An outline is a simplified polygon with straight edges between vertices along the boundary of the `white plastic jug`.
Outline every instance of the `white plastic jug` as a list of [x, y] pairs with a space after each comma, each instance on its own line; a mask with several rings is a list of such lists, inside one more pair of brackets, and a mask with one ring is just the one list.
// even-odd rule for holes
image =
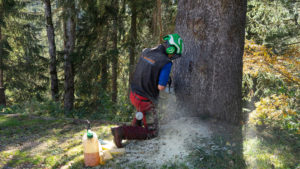
[[87, 130], [87, 133], [85, 133], [82, 139], [83, 143], [84, 160], [85, 166], [89, 166], [91, 167], [99, 165], [100, 161], [99, 149], [101, 148], [99, 144], [97, 134], [89, 130]]

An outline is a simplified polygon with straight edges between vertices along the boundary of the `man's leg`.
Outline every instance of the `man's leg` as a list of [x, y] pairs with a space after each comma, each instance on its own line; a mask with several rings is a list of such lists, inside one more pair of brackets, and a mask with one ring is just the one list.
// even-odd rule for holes
[[[142, 112], [143, 114], [143, 118], [142, 120], [144, 124], [144, 127], [138, 126], [138, 120], [134, 117], [133, 121], [132, 122], [132, 126], [122, 126], [114, 128], [111, 128], [112, 133], [114, 137], [114, 141], [117, 147], [122, 147], [122, 140], [125, 139], [131, 140], [138, 139], [149, 139], [157, 136], [157, 131], [155, 130], [149, 130], [148, 127], [146, 119], [146, 112], [152, 110], [154, 107], [151, 101], [148, 102], [142, 101], [134, 96], [132, 92], [130, 94], [130, 99], [133, 105], [136, 107], [137, 111]], [[147, 98], [143, 99], [146, 100]]]
[[[140, 96], [131, 92], [130, 93], [130, 98], [131, 102], [134, 106], [138, 112], [142, 112], [143, 113], [143, 117], [142, 121], [146, 129], [147, 127], [146, 116], [146, 112], [151, 110], [153, 107], [153, 103], [150, 101], [144, 101], [149, 99], [147, 99], [147, 98]], [[134, 117], [131, 123], [132, 126], [142, 126], [141, 121], [137, 120], [135, 116]]]

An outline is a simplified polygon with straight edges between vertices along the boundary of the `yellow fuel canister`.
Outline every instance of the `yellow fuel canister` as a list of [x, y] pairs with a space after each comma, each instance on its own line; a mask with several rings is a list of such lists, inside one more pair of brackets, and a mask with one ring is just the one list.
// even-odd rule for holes
[[97, 134], [89, 130], [86, 131], [88, 132], [84, 134], [82, 141], [83, 141], [83, 145], [84, 159], [85, 166], [89, 166], [91, 167], [99, 165], [100, 161], [99, 150], [101, 148], [99, 144]]

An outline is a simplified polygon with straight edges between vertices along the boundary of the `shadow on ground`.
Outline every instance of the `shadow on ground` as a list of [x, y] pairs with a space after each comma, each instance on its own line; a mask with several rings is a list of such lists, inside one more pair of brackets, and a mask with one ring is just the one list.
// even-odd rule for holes
[[8, 116], [0, 115], [0, 168], [59, 168], [65, 165], [70, 161], [82, 155], [81, 144], [81, 138], [86, 127], [85, 123], [75, 124], [71, 121], [49, 119], [51, 120], [35, 118], [25, 115]]
[[212, 131], [211, 137], [206, 139], [198, 139], [197, 136], [193, 142], [195, 143], [190, 147], [191, 153], [189, 157], [189, 162], [193, 165], [189, 165], [193, 168], [197, 168], [202, 169], [202, 168], [219, 169], [229, 168], [234, 169], [241, 169], [246, 168], [246, 164], [243, 155], [243, 141], [242, 126], [237, 126], [231, 125], [213, 120], [206, 119], [205, 121]]

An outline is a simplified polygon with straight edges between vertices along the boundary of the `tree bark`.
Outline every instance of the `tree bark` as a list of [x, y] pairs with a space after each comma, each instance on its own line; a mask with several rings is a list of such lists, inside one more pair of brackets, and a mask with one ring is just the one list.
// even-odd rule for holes
[[[161, 5], [161, 0], [156, 0], [156, 5], [154, 9], [153, 8], [152, 25], [152, 34], [159, 44], [160, 43], [162, 42], [162, 26]], [[157, 37], [158, 36], [160, 37]]]
[[[6, 106], [6, 98], [5, 93], [4, 82], [3, 65], [3, 46], [2, 31], [1, 24], [0, 26], [0, 106]], [[1, 17], [2, 17], [1, 13], [0, 16]]]
[[51, 91], [52, 99], [56, 101], [60, 100], [59, 99], [59, 94], [58, 81], [56, 65], [57, 61], [56, 60], [56, 53], [55, 36], [52, 18], [51, 5], [51, 4], [50, 0], [44, 0], [45, 6], [45, 10], [46, 24], [49, 47], [50, 63], [49, 69], [50, 68], [51, 87]]
[[133, 1], [131, 4], [131, 13], [132, 11], [131, 18], [131, 22], [130, 35], [130, 39], [129, 56], [130, 54], [129, 63], [129, 85], [132, 79], [132, 75], [134, 70], [135, 62], [136, 59], [135, 58], [136, 38], [137, 40], [137, 11], [136, 6]]
[[109, 30], [108, 23], [107, 25], [104, 29], [103, 40], [101, 43], [102, 43], [102, 47], [101, 54], [102, 52], [101, 63], [101, 86], [103, 90], [107, 90], [108, 78], [108, 59], [106, 49], [107, 51], [107, 46], [108, 34]]
[[119, 0], [113, 0], [114, 11], [115, 13], [113, 17], [113, 31], [112, 35], [113, 43], [113, 47], [114, 53], [112, 57], [112, 102], [117, 103], [117, 96], [118, 92], [117, 88], [118, 86], [117, 82], [118, 72], [118, 35], [118, 20], [119, 4]]
[[158, 43], [162, 43], [162, 34], [163, 30], [162, 29], [162, 23], [161, 8], [161, 0], [157, 0], [157, 16], [159, 29], [158, 30], [159, 34], [159, 38]]
[[65, 22], [65, 38], [64, 61], [65, 81], [64, 88], [65, 86], [64, 104], [64, 108], [66, 112], [67, 113], [73, 109], [74, 99], [74, 71], [73, 54], [75, 46], [75, 2], [71, 0], [68, 0], [68, 4], [65, 8], [66, 19]]
[[152, 20], [152, 33], [153, 37], [156, 37], [158, 33], [157, 18], [157, 9], [155, 8], [153, 9]]
[[242, 96], [241, 92], [242, 80], [242, 60], [244, 45], [245, 25], [247, 0], [200, 0], [196, 2], [192, 0], [179, 0], [178, 5], [178, 12], [176, 20], [176, 32], [183, 37], [184, 45], [184, 52], [182, 57], [174, 62], [174, 85], [176, 94], [180, 105], [184, 104], [188, 111], [191, 115], [204, 116], [211, 116], [215, 118], [234, 123], [239, 123], [241, 119], [242, 107]]

